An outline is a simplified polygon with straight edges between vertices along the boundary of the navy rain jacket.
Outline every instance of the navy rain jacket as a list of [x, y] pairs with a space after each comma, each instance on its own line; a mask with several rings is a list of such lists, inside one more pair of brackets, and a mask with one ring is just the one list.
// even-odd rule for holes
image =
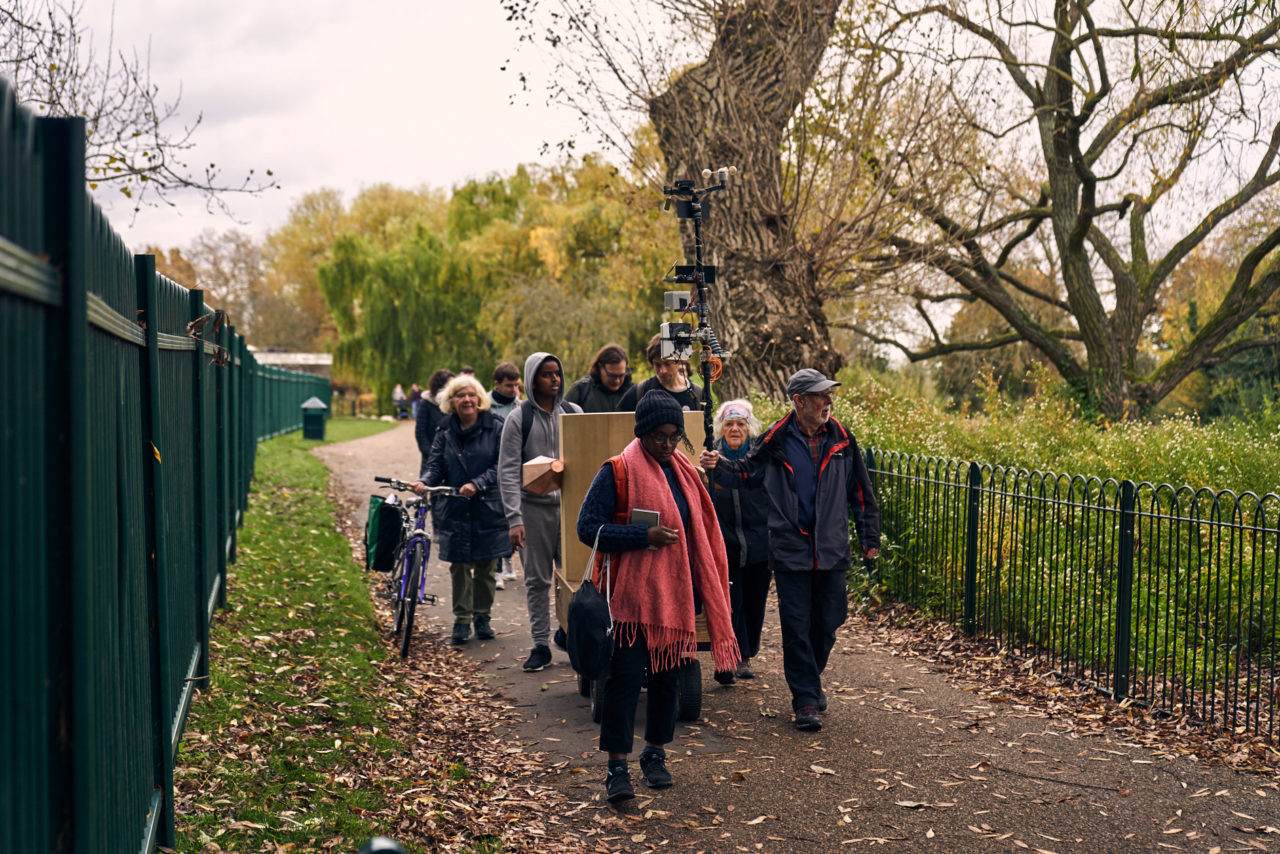
[[422, 480], [429, 486], [448, 485], [457, 489], [471, 481], [479, 491], [471, 499], [449, 496], [435, 498], [432, 506], [439, 557], [446, 562], [470, 562], [510, 556], [512, 552], [497, 476], [498, 451], [504, 420], [488, 411], [482, 411], [471, 429], [463, 432], [455, 415], [446, 416], [437, 430]]

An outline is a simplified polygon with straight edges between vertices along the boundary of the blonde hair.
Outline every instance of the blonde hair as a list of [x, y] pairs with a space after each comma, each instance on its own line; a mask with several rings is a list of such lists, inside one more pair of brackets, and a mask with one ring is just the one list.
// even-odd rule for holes
[[726, 419], [725, 414], [730, 407], [745, 410], [748, 436], [750, 438], [759, 435], [761, 425], [754, 415], [752, 403], [744, 399], [736, 399], [722, 402], [714, 416], [713, 439], [720, 440], [723, 436], [723, 424]]
[[447, 414], [453, 414], [453, 396], [464, 387], [474, 390], [479, 400], [478, 410], [483, 411], [490, 409], [491, 405], [491, 400], [488, 394], [479, 381], [473, 375], [461, 374], [450, 380], [437, 395], [437, 403], [442, 413]]

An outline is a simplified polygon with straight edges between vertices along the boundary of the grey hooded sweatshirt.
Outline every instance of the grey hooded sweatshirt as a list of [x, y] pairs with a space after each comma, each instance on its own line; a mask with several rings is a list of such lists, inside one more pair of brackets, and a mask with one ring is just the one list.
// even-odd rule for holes
[[[561, 388], [555, 399], [553, 413], [549, 414], [535, 403], [529, 408], [517, 403], [505, 420], [501, 441], [498, 464], [498, 478], [506, 517], [509, 527], [523, 525], [522, 502], [558, 506], [560, 502], [559, 489], [545, 496], [535, 495], [523, 489], [522, 464], [540, 455], [555, 458], [559, 456], [557, 414], [562, 413], [581, 413], [581, 407], [562, 399], [565, 388], [563, 369], [558, 358], [546, 352], [536, 352], [527, 358], [524, 369], [525, 390], [529, 400], [533, 400], [534, 383], [537, 370], [548, 359], [555, 360], [561, 375]], [[530, 430], [528, 440], [522, 449], [523, 419], [530, 408], [535, 420]]]

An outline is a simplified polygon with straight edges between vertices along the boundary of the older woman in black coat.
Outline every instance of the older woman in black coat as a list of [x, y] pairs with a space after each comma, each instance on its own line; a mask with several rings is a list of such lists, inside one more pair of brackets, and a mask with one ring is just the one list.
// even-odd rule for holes
[[462, 645], [470, 638], [472, 620], [478, 639], [494, 638], [489, 617], [496, 590], [495, 571], [501, 558], [513, 554], [497, 479], [497, 464], [503, 419], [490, 412], [491, 400], [474, 376], [461, 375], [449, 381], [436, 397], [445, 416], [439, 424], [418, 487], [444, 485], [453, 486], [459, 494], [436, 500], [432, 508], [440, 559], [450, 562], [454, 624], [451, 642]]

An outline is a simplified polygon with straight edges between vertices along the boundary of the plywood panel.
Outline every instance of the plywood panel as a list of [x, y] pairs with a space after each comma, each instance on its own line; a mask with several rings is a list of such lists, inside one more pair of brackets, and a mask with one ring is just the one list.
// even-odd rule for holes
[[[561, 541], [562, 571], [557, 573], [556, 592], [557, 613], [561, 626], [565, 625], [565, 613], [568, 601], [586, 573], [591, 546], [579, 543], [577, 535], [578, 512], [594, 477], [608, 458], [621, 452], [634, 437], [635, 417], [631, 412], [560, 415], [559, 427], [560, 444], [559, 455], [565, 464], [561, 492]], [[682, 446], [681, 450], [696, 466], [702, 449], [704, 433], [702, 413], [687, 411], [685, 415], [685, 431], [693, 448], [692, 455]]]

